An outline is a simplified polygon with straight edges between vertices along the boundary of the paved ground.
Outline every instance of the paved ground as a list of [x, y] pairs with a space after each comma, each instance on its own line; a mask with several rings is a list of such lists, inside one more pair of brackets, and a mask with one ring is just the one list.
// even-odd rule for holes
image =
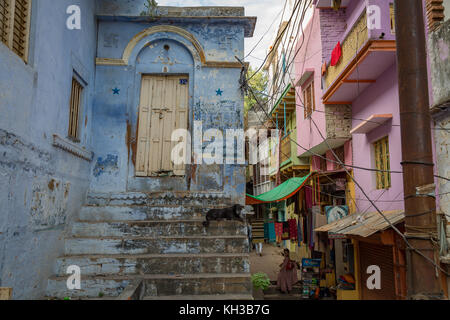
[[257, 255], [255, 250], [252, 251], [250, 255], [250, 268], [252, 274], [260, 272], [266, 273], [272, 281], [276, 281], [278, 273], [280, 268], [279, 266], [283, 261], [282, 252], [282, 248], [279, 248], [271, 244], [264, 244], [262, 253], [264, 254], [261, 256]]

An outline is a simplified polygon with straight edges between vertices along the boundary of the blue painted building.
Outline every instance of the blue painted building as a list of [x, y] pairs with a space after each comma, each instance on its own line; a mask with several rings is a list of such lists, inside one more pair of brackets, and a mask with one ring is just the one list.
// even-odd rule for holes
[[[234, 57], [244, 57], [244, 37], [252, 37], [256, 18], [244, 17], [244, 8], [224, 7], [206, 7], [190, 8], [160, 7], [150, 13], [144, 5], [144, 1], [38, 0], [30, 1], [6, 0], [6, 7], [0, 9], [0, 287], [12, 287], [15, 299], [43, 297], [48, 279], [54, 272], [54, 261], [68, 249], [63, 239], [70, 233], [73, 222], [77, 220], [89, 194], [142, 194], [155, 192], [212, 193], [223, 195], [232, 203], [244, 203], [245, 173], [243, 164], [208, 164], [196, 161], [208, 142], [193, 141], [187, 165], [171, 164], [169, 151], [175, 143], [168, 140], [173, 129], [185, 129], [194, 136], [194, 130], [224, 129], [243, 129], [243, 95], [239, 82], [243, 67]], [[23, 11], [24, 21], [4, 18], [14, 13], [14, 9]], [[23, 31], [19, 36], [10, 31], [16, 27]], [[81, 29], [75, 27], [79, 17]]]

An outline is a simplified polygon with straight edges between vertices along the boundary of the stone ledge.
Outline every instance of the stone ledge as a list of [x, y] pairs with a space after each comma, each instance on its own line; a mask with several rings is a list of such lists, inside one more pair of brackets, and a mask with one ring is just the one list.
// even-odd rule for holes
[[87, 161], [91, 162], [93, 158], [93, 152], [85, 150], [72, 142], [67, 140], [60, 137], [56, 134], [54, 134], [53, 137], [53, 146], [61, 149], [74, 155]]

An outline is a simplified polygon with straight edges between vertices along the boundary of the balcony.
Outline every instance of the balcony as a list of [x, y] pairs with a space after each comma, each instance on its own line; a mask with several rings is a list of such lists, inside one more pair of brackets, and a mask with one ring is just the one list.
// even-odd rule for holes
[[290, 160], [291, 156], [291, 141], [289, 136], [288, 136], [281, 140], [281, 156], [280, 154], [281, 162], [282, 164], [287, 161]]
[[368, 27], [368, 22], [366, 8], [364, 8], [360, 16], [348, 33], [344, 35], [344, 39], [341, 43], [342, 51], [342, 55], [337, 65], [335, 66], [328, 65], [326, 74], [324, 77], [324, 89], [325, 93], [323, 99], [324, 104], [349, 105], [358, 97], [361, 92], [371, 85], [391, 66], [396, 62], [396, 49], [394, 21], [392, 6], [387, 3], [381, 7], [381, 12], [383, 24], [376, 30]]

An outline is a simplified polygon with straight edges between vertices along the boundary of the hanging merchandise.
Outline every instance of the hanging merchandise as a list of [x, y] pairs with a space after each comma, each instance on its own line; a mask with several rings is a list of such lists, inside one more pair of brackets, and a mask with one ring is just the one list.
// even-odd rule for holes
[[308, 221], [307, 217], [303, 216], [303, 224], [302, 228], [303, 236], [303, 243], [306, 244], [308, 243]]
[[313, 207], [313, 201], [312, 188], [309, 186], [305, 188], [305, 196], [306, 208], [307, 210]]
[[287, 222], [283, 222], [283, 227], [282, 240], [288, 240], [290, 239], [289, 230], [289, 223]]
[[297, 234], [298, 246], [301, 246], [301, 244], [303, 240], [303, 234], [302, 230], [303, 226], [303, 217], [301, 216], [299, 216], [297, 228], [298, 236]]
[[270, 222], [269, 224], [268, 222], [268, 238], [270, 243], [276, 242], [276, 237], [275, 224], [274, 222]]
[[283, 223], [277, 223], [279, 222], [275, 223], [276, 242], [279, 243], [281, 243], [282, 239], [283, 227]]
[[320, 228], [321, 227], [327, 224], [327, 216], [322, 214], [320, 206], [315, 206], [313, 207], [314, 223], [314, 229]]
[[331, 62], [331, 66], [336, 66], [338, 63], [342, 55], [342, 50], [340, 42], [338, 42], [338, 43], [332, 52]]
[[314, 215], [313, 215], [311, 210], [309, 210], [309, 213], [307, 217], [308, 219], [308, 244], [310, 249], [312, 250], [314, 247]]
[[288, 221], [289, 225], [289, 229], [290, 237], [291, 241], [297, 241], [298, 237], [297, 222], [297, 220], [295, 219], [291, 219]]

